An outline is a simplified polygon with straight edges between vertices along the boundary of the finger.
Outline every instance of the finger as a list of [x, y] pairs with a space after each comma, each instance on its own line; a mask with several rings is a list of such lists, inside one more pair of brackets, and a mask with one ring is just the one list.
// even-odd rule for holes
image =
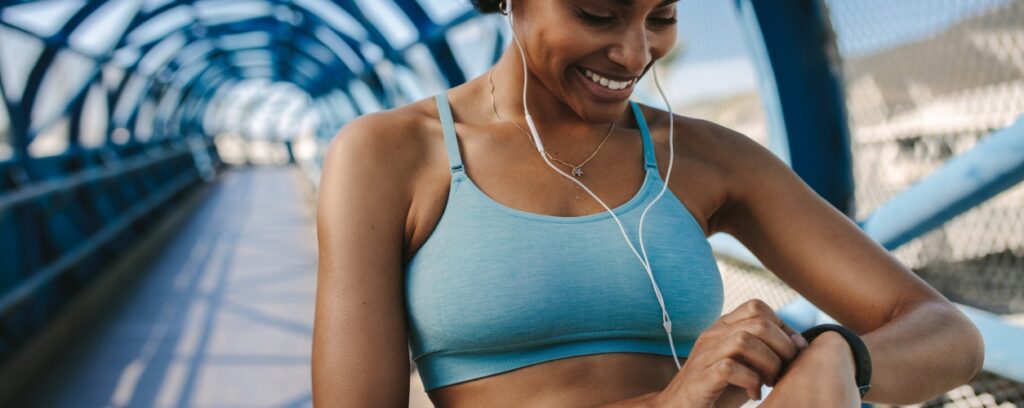
[[734, 360], [730, 359], [723, 359], [714, 364], [710, 368], [712, 375], [708, 377], [723, 389], [729, 384], [731, 384], [745, 389], [751, 400], [759, 400], [761, 396], [761, 382], [759, 376], [753, 370]]
[[785, 336], [794, 345], [793, 349], [797, 351], [805, 348], [809, 345], [801, 335], [782, 320], [769, 305], [758, 299], [751, 299], [720, 319], [726, 326], [733, 325], [752, 319], [762, 319], [770, 322], [779, 328]]
[[776, 322], [782, 322], [776, 315], [773, 309], [766, 303], [758, 299], [750, 299], [734, 309], [733, 311], [721, 317], [719, 320], [726, 324], [733, 324], [740, 321], [763, 316], [773, 318], [772, 320]]
[[799, 351], [798, 347], [792, 338], [787, 335], [782, 329], [771, 322], [763, 319], [749, 319], [730, 326], [731, 329], [737, 332], [742, 331], [754, 335], [770, 348], [781, 360], [786, 362], [790, 361], [796, 357]]
[[774, 381], [778, 377], [782, 367], [782, 360], [776, 353], [759, 338], [747, 332], [741, 331], [735, 333], [723, 341], [714, 360], [731, 359], [741, 361], [758, 372], [761, 382], [770, 386], [774, 386]]
[[801, 350], [809, 346], [808, 342], [806, 340], [799, 332], [792, 328], [783, 320], [779, 317], [780, 326], [783, 331], [788, 335], [800, 350]]
[[788, 335], [797, 335], [800, 333], [793, 329], [783, 320], [776, 314], [776, 316], [778, 319], [778, 323], [780, 328]]

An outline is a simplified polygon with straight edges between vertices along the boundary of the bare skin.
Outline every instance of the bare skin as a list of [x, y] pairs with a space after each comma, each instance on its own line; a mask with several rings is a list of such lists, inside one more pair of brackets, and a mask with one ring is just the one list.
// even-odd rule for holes
[[[710, 123], [676, 115], [673, 120], [675, 155], [669, 189], [693, 214], [707, 235], [725, 231], [737, 237], [782, 279], [843, 324], [862, 334], [875, 360], [875, 382], [869, 401], [900, 403], [920, 401], [969, 380], [981, 366], [981, 344], [975, 328], [944, 299], [859, 231], [856, 226], [811, 191], [782, 161], [748, 138]], [[345, 126], [333, 143], [324, 167], [318, 209], [320, 264], [312, 364], [316, 406], [407, 406], [409, 366], [402, 281], [404, 266], [433, 232], [445, 208], [451, 175], [434, 99], [427, 99], [393, 110], [364, 116]], [[529, 106], [549, 152], [568, 162], [580, 162], [599, 143], [611, 121], [618, 123], [605, 146], [587, 167], [584, 182], [613, 208], [625, 202], [639, 190], [644, 174], [641, 137], [625, 101], [602, 100], [582, 87], [575, 72], [577, 65], [625, 77], [642, 74], [675, 43], [675, 28], [651, 21], [675, 15], [674, 6], [654, 0], [636, 0], [628, 7], [612, 0], [518, 1], [519, 33], [531, 58]], [[698, 383], [714, 365], [676, 369], [671, 357], [636, 353], [610, 353], [556, 360], [429, 391], [437, 407], [514, 406], [574, 407], [613, 404], [620, 406], [677, 406], [710, 389]], [[546, 166], [525, 133], [493, 117], [486, 75], [448, 91], [467, 175], [493, 200], [513, 208], [545, 215], [576, 216], [602, 212], [602, 207]], [[840, 340], [824, 335], [794, 361], [765, 406], [841, 406], [850, 402], [851, 358]], [[511, 46], [494, 68], [498, 111], [502, 117], [522, 121], [521, 87], [523, 78], [518, 52]], [[662, 178], [667, 170], [669, 117], [664, 111], [644, 106]], [[721, 390], [715, 407], [738, 406], [752, 394], [733, 379], [732, 384]], [[577, 17], [574, 8], [616, 16], [615, 22], [598, 26]], [[746, 374], [769, 384], [780, 371], [775, 367]], [[818, 394], [806, 392], [808, 383], [831, 385]], [[737, 364], [744, 372], [758, 368]]]

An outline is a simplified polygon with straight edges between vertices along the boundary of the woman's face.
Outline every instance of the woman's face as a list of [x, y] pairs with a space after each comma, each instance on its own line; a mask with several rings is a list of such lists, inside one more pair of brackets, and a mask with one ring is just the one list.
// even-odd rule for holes
[[517, 34], [526, 51], [530, 71], [552, 95], [559, 99], [585, 120], [604, 123], [614, 120], [622, 113], [638, 79], [645, 74], [654, 62], [669, 52], [676, 43], [676, 0], [513, 0]]

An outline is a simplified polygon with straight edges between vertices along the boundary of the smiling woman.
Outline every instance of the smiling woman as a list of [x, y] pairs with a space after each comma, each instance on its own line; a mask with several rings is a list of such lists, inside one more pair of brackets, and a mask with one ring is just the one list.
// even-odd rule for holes
[[[974, 327], [940, 295], [921, 282], [814, 192], [769, 151], [735, 131], [629, 101], [637, 84], [676, 45], [677, 2], [653, 0], [475, 1], [479, 11], [507, 14], [516, 38], [489, 72], [432, 98], [353, 120], [338, 133], [325, 162], [319, 200], [320, 273], [313, 362], [315, 403], [325, 406], [405, 406], [408, 393], [408, 348], [431, 400], [440, 407], [735, 406], [759, 397], [762, 384], [777, 387], [763, 406], [859, 406], [864, 359], [854, 359], [847, 337], [828, 331], [808, 343], [761, 301], [752, 300], [722, 315], [723, 283], [706, 236], [721, 231], [737, 237], [785, 281], [859, 334], [875, 365], [870, 400], [895, 403], [935, 395], [974, 376], [980, 365], [981, 342]], [[952, 330], [921, 343], [920, 333], [934, 332], [939, 323]], [[923, 385], [909, 380], [937, 371], [945, 376]], [[960, 358], [936, 358], [952, 346], [964, 350]]]

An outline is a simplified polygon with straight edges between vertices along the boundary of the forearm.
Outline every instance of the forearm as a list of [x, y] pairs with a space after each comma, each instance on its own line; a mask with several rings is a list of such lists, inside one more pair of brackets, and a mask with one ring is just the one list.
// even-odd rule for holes
[[943, 303], [929, 302], [910, 309], [901, 311], [888, 323], [862, 337], [871, 355], [873, 369], [871, 391], [863, 398], [868, 401], [892, 404], [908, 404], [919, 403], [933, 398], [972, 379], [981, 368], [984, 353], [982, 339], [975, 326], [959, 311]]

